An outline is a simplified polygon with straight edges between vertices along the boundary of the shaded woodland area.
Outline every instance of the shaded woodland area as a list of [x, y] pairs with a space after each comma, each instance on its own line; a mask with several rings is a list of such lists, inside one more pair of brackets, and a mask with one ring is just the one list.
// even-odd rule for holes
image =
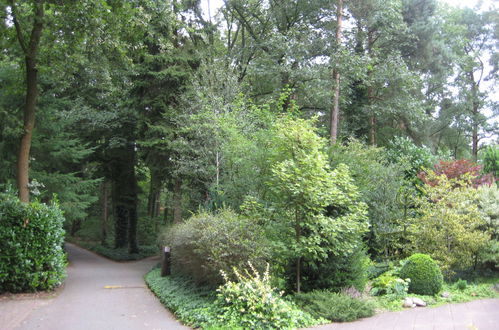
[[[56, 193], [66, 218], [66, 227], [70, 235], [78, 234], [137, 253], [140, 244], [153, 244], [160, 225], [178, 223], [200, 208], [213, 211], [224, 206], [238, 210], [248, 196], [262, 201], [268, 193], [268, 143], [272, 143], [270, 127], [284, 112], [300, 118], [313, 118], [317, 134], [339, 146], [360, 141], [392, 159], [397, 150], [422, 150], [435, 158], [422, 166], [441, 159], [482, 159], [487, 143], [497, 153], [497, 100], [494, 95], [498, 69], [498, 12], [493, 8], [455, 8], [434, 0], [270, 1], [226, 0], [214, 18], [202, 13], [199, 1], [93, 1], [0, 1], [1, 23], [0, 84], [0, 182], [4, 188], [18, 191], [21, 201], [37, 199], [48, 203]], [[399, 217], [390, 205], [381, 212], [389, 218]], [[370, 209], [371, 224], [383, 216]], [[355, 182], [365, 192], [370, 182]], [[349, 161], [331, 158], [331, 164]]]

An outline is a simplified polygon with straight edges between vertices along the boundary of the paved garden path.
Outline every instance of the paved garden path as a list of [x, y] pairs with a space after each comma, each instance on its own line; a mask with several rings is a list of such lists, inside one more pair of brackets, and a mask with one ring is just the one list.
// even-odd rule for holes
[[467, 303], [455, 304], [450, 304], [434, 308], [417, 308], [396, 312], [381, 313], [372, 317], [349, 323], [336, 323], [313, 328], [317, 330], [402, 330], [411, 329], [424, 330], [428, 329], [437, 330], [499, 330], [499, 299], [485, 299]]
[[[68, 277], [63, 288], [55, 298], [48, 295], [37, 296], [27, 295], [0, 298], [0, 330], [24, 329], [71, 330], [155, 329], [160, 330], [189, 329], [181, 324], [159, 303], [157, 299], [146, 287], [142, 276], [159, 260], [151, 259], [135, 262], [121, 263], [113, 262], [71, 244], [66, 244], [69, 257]], [[373, 317], [350, 323], [336, 323], [313, 328], [320, 330], [385, 330], [426, 329], [445, 330], [450, 329], [499, 330], [499, 299], [486, 299], [468, 303], [448, 305], [435, 308], [419, 308], [397, 312], [382, 313]], [[115, 286], [115, 288], [104, 288], [107, 286]]]
[[[181, 329], [189, 329], [180, 324], [160, 303], [156, 297], [148, 290], [144, 283], [143, 276], [159, 260], [149, 259], [135, 262], [119, 263], [108, 260], [71, 244], [66, 244], [69, 260], [68, 275], [64, 287], [56, 298], [34, 299], [25, 299], [13, 298], [0, 300], [0, 329], [4, 330], [19, 329], [76, 330], [80, 329], [85, 330], [101, 329], [105, 330], [120, 329], [154, 329], [158, 330]], [[115, 288], [104, 288], [107, 286], [115, 286]]]

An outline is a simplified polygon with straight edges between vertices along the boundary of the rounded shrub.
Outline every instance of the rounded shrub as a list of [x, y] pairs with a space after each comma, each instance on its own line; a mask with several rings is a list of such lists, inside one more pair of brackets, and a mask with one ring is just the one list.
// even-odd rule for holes
[[66, 258], [63, 250], [64, 234], [63, 225], [64, 217], [56, 202], [51, 206], [38, 202], [22, 203], [15, 197], [0, 193], [0, 292], [21, 292], [51, 289], [61, 284], [65, 276]]
[[400, 271], [400, 277], [403, 279], [409, 278], [411, 280], [409, 286], [409, 292], [412, 293], [426, 295], [435, 295], [442, 289], [443, 283], [443, 278], [442, 273], [436, 262], [429, 256], [424, 254], [414, 254], [408, 258], [406, 262]]
[[250, 262], [259, 270], [264, 269], [269, 256], [269, 245], [263, 230], [254, 220], [240, 216], [234, 212], [226, 209], [215, 214], [203, 212], [193, 216], [183, 223], [172, 226], [163, 233], [160, 238], [160, 244], [171, 247], [172, 263], [172, 272], [181, 273], [190, 277], [199, 283], [217, 285], [224, 283], [220, 272], [221, 270], [231, 275], [233, 267], [242, 268]]

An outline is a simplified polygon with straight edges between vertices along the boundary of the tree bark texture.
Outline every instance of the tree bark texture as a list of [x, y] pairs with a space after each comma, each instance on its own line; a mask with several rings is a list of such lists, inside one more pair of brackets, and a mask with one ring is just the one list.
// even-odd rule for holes
[[101, 235], [101, 245], [106, 246], [107, 238], [107, 226], [109, 214], [109, 209], [108, 205], [109, 201], [108, 190], [108, 186], [106, 181], [103, 181], [101, 185], [101, 189], [102, 213]]
[[157, 172], [152, 170], [151, 173], [151, 178], [149, 191], [148, 202], [148, 216], [151, 218], [158, 217], [160, 214], [160, 196], [161, 190], [163, 183], [161, 176]]
[[38, 93], [38, 89], [37, 84], [38, 80], [37, 57], [41, 35], [43, 30], [44, 4], [44, 0], [34, 1], [34, 17], [33, 24], [29, 40], [27, 44], [24, 37], [20, 23], [17, 16], [17, 9], [14, 1], [10, 1], [13, 20], [16, 30], [18, 41], [24, 53], [26, 70], [26, 96], [23, 114], [23, 135], [21, 139], [17, 163], [17, 183], [20, 201], [25, 203], [29, 202], [29, 162], [32, 137], [35, 124], [35, 116]]
[[[332, 76], [334, 84], [333, 91], [333, 105], [331, 113], [330, 126], [330, 140], [331, 144], [335, 144], [337, 140], [338, 133], [339, 117], [340, 107], [339, 109], [340, 87], [340, 78], [341, 78], [338, 66], [335, 63]], [[336, 38], [336, 45], [338, 51], [341, 47], [342, 27], [343, 0], [339, 0], [337, 7], [337, 15]]]
[[479, 139], [478, 134], [478, 128], [479, 124], [478, 119], [479, 111], [478, 86], [479, 82], [476, 82], [474, 77], [473, 70], [468, 73], [469, 77], [471, 86], [472, 98], [471, 120], [472, 126], [472, 156], [475, 163], [478, 159], [477, 154], [478, 156], [478, 143]]

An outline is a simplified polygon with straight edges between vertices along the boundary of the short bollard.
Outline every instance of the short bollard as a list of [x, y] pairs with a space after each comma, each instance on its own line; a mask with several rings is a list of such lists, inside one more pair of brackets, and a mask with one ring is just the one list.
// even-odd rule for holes
[[164, 247], [163, 250], [163, 254], [161, 272], [161, 276], [163, 277], [171, 274], [171, 254], [170, 247]]

